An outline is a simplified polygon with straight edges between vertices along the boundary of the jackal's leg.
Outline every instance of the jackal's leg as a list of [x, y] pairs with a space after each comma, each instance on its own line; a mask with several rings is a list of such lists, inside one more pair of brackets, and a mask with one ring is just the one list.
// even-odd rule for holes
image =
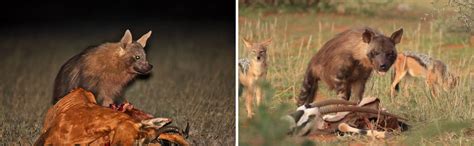
[[428, 79], [426, 82], [426, 83], [428, 90], [430, 90], [431, 95], [434, 97], [438, 97], [439, 94], [436, 88], [438, 87], [434, 84], [435, 83], [429, 81]]
[[426, 78], [426, 82], [425, 82], [427, 86], [427, 87], [430, 91], [430, 92], [433, 97], [437, 97], [438, 93], [436, 89], [437, 78], [435, 77], [437, 77], [435, 73], [431, 71], [429, 71]]
[[250, 118], [254, 115], [252, 108], [253, 98], [254, 94], [254, 90], [253, 88], [255, 87], [249, 87], [251, 88], [247, 88], [244, 92], [246, 107], [247, 113], [247, 117]]
[[400, 72], [396, 70], [394, 70], [395, 77], [394, 78], [390, 87], [390, 93], [391, 97], [395, 97], [396, 95], [396, 86], [398, 86], [399, 82], [404, 78], [407, 72], [406, 71], [402, 72]]
[[410, 95], [408, 89], [409, 86], [413, 83], [413, 79], [408, 79], [410, 80], [406, 80], [406, 82], [403, 86], [403, 94], [405, 97], [409, 97]]
[[259, 105], [260, 105], [262, 99], [264, 95], [264, 93], [262, 91], [260, 86], [257, 86], [255, 91], [256, 93], [256, 104]]

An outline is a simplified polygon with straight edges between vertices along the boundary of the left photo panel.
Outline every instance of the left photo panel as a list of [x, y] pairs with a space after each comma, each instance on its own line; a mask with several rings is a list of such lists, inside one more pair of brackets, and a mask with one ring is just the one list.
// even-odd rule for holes
[[[27, 2], [13, 1], [8, 5], [1, 6], [0, 41], [0, 145], [7, 145], [134, 145], [234, 145], [236, 141], [235, 55], [235, 1], [229, 1], [165, 1], [132, 0], [110, 1], [87, 1], [67, 1]], [[9, 7], [13, 5], [20, 7]]]

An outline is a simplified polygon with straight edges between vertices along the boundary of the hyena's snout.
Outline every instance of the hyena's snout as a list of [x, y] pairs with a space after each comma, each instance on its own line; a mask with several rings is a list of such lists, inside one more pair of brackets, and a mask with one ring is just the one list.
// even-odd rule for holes
[[143, 62], [145, 63], [136, 64], [138, 65], [134, 66], [134, 69], [137, 73], [142, 74], [149, 74], [151, 71], [153, 67], [154, 66], [150, 64], [147, 62]]
[[373, 60], [374, 70], [378, 73], [382, 75], [383, 75], [389, 70], [392, 65], [394, 61], [393, 59], [385, 57], [386, 56], [376, 56]]

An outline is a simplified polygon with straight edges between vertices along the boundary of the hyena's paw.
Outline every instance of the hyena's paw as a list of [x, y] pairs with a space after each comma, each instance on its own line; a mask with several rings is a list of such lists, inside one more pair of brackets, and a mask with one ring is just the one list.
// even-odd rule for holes
[[130, 103], [126, 102], [119, 105], [115, 104], [110, 104], [109, 107], [114, 110], [122, 112], [129, 111], [135, 108], [134, 107], [134, 106]]

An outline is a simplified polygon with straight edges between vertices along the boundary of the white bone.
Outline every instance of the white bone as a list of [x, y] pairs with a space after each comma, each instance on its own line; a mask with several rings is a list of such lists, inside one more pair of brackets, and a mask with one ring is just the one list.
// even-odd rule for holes
[[342, 132], [351, 132], [360, 134], [364, 134], [363, 131], [366, 131], [365, 135], [372, 137], [378, 138], [381, 139], [386, 138], [386, 134], [385, 131], [369, 130], [365, 130], [359, 129], [352, 127], [346, 123], [342, 123], [338, 125], [338, 129]]
[[[141, 121], [142, 124], [146, 126], [157, 128], [160, 128], [165, 125], [171, 122], [173, 120], [169, 118], [152, 118], [154, 119], [150, 119]], [[154, 124], [157, 123], [159, 124]]]

